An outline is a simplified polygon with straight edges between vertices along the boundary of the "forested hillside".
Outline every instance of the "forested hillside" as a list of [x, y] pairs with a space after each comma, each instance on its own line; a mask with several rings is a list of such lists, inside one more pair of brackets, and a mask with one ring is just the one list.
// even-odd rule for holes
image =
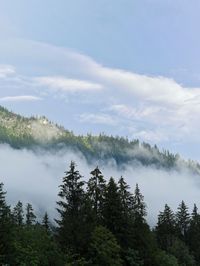
[[138, 165], [152, 165], [158, 168], [162, 167], [167, 169], [185, 167], [196, 173], [200, 173], [200, 167], [198, 163], [191, 161], [184, 161], [178, 154], [174, 154], [164, 150], [160, 151], [156, 145], [152, 146], [147, 143], [140, 143], [139, 140], [130, 140], [126, 138], [115, 136], [106, 136], [104, 133], [97, 136], [88, 135], [84, 136], [78, 136], [60, 126], [51, 122], [46, 117], [34, 117], [26, 118], [9, 111], [1, 106], [0, 108], [0, 143], [6, 143], [16, 149], [20, 149], [25, 148], [33, 150], [43, 149], [54, 152], [66, 149], [69, 150], [82, 153], [88, 162], [98, 162], [98, 164], [103, 165], [110, 161], [120, 167], [127, 164]]
[[58, 196], [57, 207], [58, 216], [54, 226], [49, 222], [48, 214], [44, 213], [43, 219], [38, 220], [30, 203], [26, 204], [25, 208], [20, 200], [12, 209], [7, 203], [5, 190], [1, 182], [0, 187], [0, 265], [21, 266], [143, 266], [200, 266], [200, 215], [195, 204], [192, 214], [189, 213], [187, 205], [182, 201], [175, 212], [166, 204], [158, 216], [157, 225], [152, 230], [146, 222], [147, 208], [138, 184], [131, 190], [123, 177], [116, 181], [111, 177], [107, 182], [98, 167], [93, 170], [88, 180], [84, 181], [74, 162], [71, 162], [69, 169], [65, 172]]

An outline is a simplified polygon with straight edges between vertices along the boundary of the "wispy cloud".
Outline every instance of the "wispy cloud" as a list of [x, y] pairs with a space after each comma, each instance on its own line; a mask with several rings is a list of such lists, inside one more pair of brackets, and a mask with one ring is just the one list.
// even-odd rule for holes
[[55, 90], [60, 90], [66, 92], [78, 92], [91, 91], [91, 92], [100, 90], [104, 87], [102, 85], [95, 83], [83, 80], [74, 79], [70, 79], [62, 77], [58, 77], [46, 76], [48, 77], [43, 77], [35, 78], [36, 82], [38, 82], [38, 85], [45, 86]]
[[110, 125], [112, 126], [117, 124], [117, 120], [115, 119], [111, 116], [107, 114], [95, 114], [89, 113], [85, 113], [80, 115], [80, 121], [86, 123], [99, 124]]
[[0, 102], [16, 102], [31, 101], [38, 101], [43, 99], [41, 98], [36, 96], [28, 95], [23, 95], [19, 96], [12, 96], [2, 97], [0, 98]]
[[9, 65], [0, 65], [0, 78], [6, 78], [8, 76], [15, 74], [15, 68], [13, 66]]
[[[15, 44], [17, 48], [15, 57], [20, 65], [21, 76], [23, 76], [25, 81], [30, 82], [30, 86], [25, 86], [38, 93], [38, 96], [51, 97], [53, 94], [62, 96], [55, 99], [63, 100], [67, 96], [68, 107], [68, 111], [71, 107], [75, 115], [80, 117], [80, 122], [91, 123], [91, 120], [96, 123], [117, 125], [116, 121], [116, 117], [123, 125], [124, 131], [122, 134], [132, 136], [134, 132], [142, 138], [146, 138], [150, 136], [156, 141], [156, 135], [158, 142], [169, 140], [174, 141], [188, 138], [189, 136], [198, 141], [200, 128], [198, 119], [200, 115], [200, 87], [193, 88], [185, 86], [168, 77], [144, 75], [121, 69], [107, 67], [100, 64], [91, 58], [87, 56], [65, 48], [32, 41], [17, 40]], [[9, 53], [11, 43], [0, 43], [0, 53]], [[0, 67], [0, 75], [5, 76], [15, 70], [9, 69], [2, 71]], [[74, 104], [76, 100], [79, 104], [74, 112]], [[78, 97], [73, 97], [73, 92], [78, 93]], [[89, 113], [94, 107], [96, 112]], [[156, 132], [153, 137], [151, 132]], [[115, 132], [120, 128], [114, 128]], [[51, 90], [51, 95], [47, 93]], [[31, 53], [32, 57], [28, 57]]]

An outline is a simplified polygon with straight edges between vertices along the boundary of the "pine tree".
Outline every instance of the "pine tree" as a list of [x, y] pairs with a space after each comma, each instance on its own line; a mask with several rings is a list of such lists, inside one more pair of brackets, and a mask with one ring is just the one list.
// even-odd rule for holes
[[34, 211], [32, 205], [28, 203], [26, 207], [26, 225], [27, 225], [29, 226], [34, 224], [36, 219], [36, 217], [34, 213]]
[[12, 230], [13, 229], [12, 218], [11, 214], [10, 207], [7, 205], [5, 195], [6, 197], [6, 193], [3, 189], [3, 183], [0, 183], [0, 264], [12, 263], [12, 248], [13, 250], [12, 243], [13, 239]]
[[160, 212], [158, 216], [158, 222], [156, 228], [156, 232], [158, 243], [160, 248], [167, 251], [173, 244], [175, 240], [176, 232], [176, 228], [175, 230], [176, 225], [175, 216], [173, 212], [170, 207], [166, 204], [163, 212]]
[[85, 224], [84, 217], [84, 204], [85, 196], [83, 187], [85, 183], [81, 179], [82, 177], [75, 167], [75, 163], [71, 162], [69, 171], [65, 172], [66, 175], [63, 178], [63, 182], [60, 186], [60, 191], [58, 195], [62, 199], [57, 202], [58, 207], [57, 210], [60, 216], [60, 220], [56, 220], [59, 227], [58, 230], [58, 234], [59, 240], [64, 250], [71, 248], [73, 252], [77, 253], [81, 253], [84, 247], [85, 243], [84, 228]]
[[176, 214], [177, 226], [178, 232], [180, 236], [180, 237], [183, 241], [187, 242], [187, 235], [189, 227], [190, 221], [190, 216], [188, 210], [188, 208], [184, 202], [183, 200], [179, 206], [178, 205], [178, 210]]
[[23, 206], [22, 202], [18, 201], [18, 202], [14, 208], [12, 213], [13, 215], [14, 221], [16, 225], [21, 226], [23, 224], [24, 214], [23, 210]]
[[97, 166], [91, 173], [92, 176], [87, 183], [87, 194], [91, 202], [93, 211], [94, 211], [95, 217], [96, 222], [97, 222], [101, 223], [102, 219], [102, 208], [104, 199], [106, 184], [106, 182], [101, 172]]
[[47, 232], [50, 230], [49, 219], [47, 212], [45, 212], [45, 214], [43, 218], [42, 223], [43, 226]]
[[144, 197], [140, 192], [140, 190], [138, 184], [136, 184], [136, 186], [133, 198], [133, 205], [134, 205], [133, 207], [134, 217], [137, 222], [143, 222], [145, 221], [145, 217], [147, 214], [146, 209], [146, 205], [144, 201]]
[[122, 226], [121, 226], [119, 234], [120, 236], [120, 244], [126, 251], [128, 245], [130, 248], [133, 242], [133, 227], [134, 223], [133, 214], [134, 205], [133, 196], [130, 192], [130, 188], [128, 184], [125, 181], [123, 177], [121, 177], [118, 182], [118, 191], [120, 199], [121, 209], [121, 217], [122, 221], [121, 222]]
[[194, 205], [193, 211], [192, 213], [189, 227], [188, 234], [188, 244], [190, 249], [193, 253], [198, 264], [199, 266], [200, 262], [200, 214], [198, 213], [198, 209], [195, 203]]
[[103, 220], [104, 226], [105, 226], [114, 234], [118, 241], [120, 239], [121, 231], [123, 223], [123, 217], [121, 201], [120, 196], [117, 185], [113, 178], [111, 177], [107, 185], [106, 190], [104, 203], [103, 210]]

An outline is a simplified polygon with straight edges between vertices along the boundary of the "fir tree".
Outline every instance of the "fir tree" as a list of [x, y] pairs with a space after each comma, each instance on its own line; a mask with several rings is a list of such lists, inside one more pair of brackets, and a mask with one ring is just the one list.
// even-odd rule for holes
[[104, 224], [115, 236], [118, 239], [120, 228], [121, 230], [122, 222], [122, 208], [121, 201], [117, 185], [113, 178], [111, 177], [107, 185], [106, 190], [104, 203], [103, 212], [103, 220]]
[[82, 249], [84, 245], [83, 242], [85, 241], [84, 234], [84, 212], [83, 214], [85, 196], [83, 187], [85, 183], [81, 179], [82, 177], [79, 172], [75, 167], [75, 163], [71, 162], [69, 171], [65, 172], [66, 175], [64, 176], [62, 185], [60, 185], [60, 189], [59, 196], [61, 200], [57, 202], [58, 206], [57, 210], [60, 215], [60, 220], [56, 220], [59, 226], [58, 231], [59, 235], [58, 236], [60, 242], [64, 250], [72, 248], [73, 252], [78, 253], [82, 252]]
[[34, 211], [32, 205], [28, 203], [26, 207], [26, 225], [27, 225], [29, 226], [34, 224], [36, 219], [36, 217], [34, 213]]
[[23, 206], [22, 202], [18, 201], [18, 202], [14, 208], [12, 213], [13, 215], [14, 221], [16, 225], [21, 226], [23, 224], [24, 214], [23, 210]]
[[102, 174], [98, 167], [96, 167], [91, 173], [92, 177], [89, 180], [87, 184], [87, 196], [88, 194], [90, 201], [91, 199], [92, 208], [93, 208], [96, 220], [96, 221], [101, 222], [102, 218], [102, 209], [104, 198], [105, 193], [106, 183]]
[[200, 214], [198, 213], [198, 209], [195, 203], [194, 205], [193, 212], [192, 212], [189, 229], [188, 232], [188, 244], [190, 248], [190, 250], [192, 250], [196, 260], [199, 266], [200, 262]]
[[47, 212], [45, 212], [45, 214], [43, 218], [42, 223], [43, 226], [47, 232], [50, 230], [49, 219]]
[[12, 218], [11, 214], [10, 207], [7, 205], [5, 195], [6, 197], [6, 193], [3, 189], [3, 183], [0, 183], [0, 264], [12, 263], [12, 256], [13, 250], [12, 252], [13, 246], [12, 247], [13, 237], [12, 230], [13, 228]]
[[176, 225], [175, 216], [173, 212], [170, 207], [166, 204], [163, 212], [160, 212], [158, 216], [158, 222], [156, 228], [156, 232], [158, 243], [160, 248], [165, 250], [169, 250], [169, 249], [173, 244], [175, 240], [176, 231], [175, 228]]
[[145, 217], [147, 214], [146, 209], [146, 205], [144, 201], [144, 197], [140, 192], [140, 190], [138, 184], [136, 184], [136, 186], [133, 198], [133, 207], [134, 217], [137, 222], [143, 222], [145, 221]]
[[184, 202], [183, 200], [179, 206], [178, 205], [178, 210], [176, 214], [177, 226], [178, 232], [182, 240], [187, 241], [187, 233], [189, 228], [190, 220], [190, 216], [188, 210], [188, 208]]

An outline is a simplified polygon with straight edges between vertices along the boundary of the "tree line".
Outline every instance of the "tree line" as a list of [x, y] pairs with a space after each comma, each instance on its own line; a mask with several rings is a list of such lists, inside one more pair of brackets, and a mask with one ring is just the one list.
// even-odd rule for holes
[[49, 220], [48, 214], [44, 213], [43, 220], [39, 222], [30, 203], [24, 206], [20, 201], [12, 208], [6, 203], [6, 193], [1, 182], [0, 187], [0, 265], [23, 266], [100, 266], [104, 265], [110, 266], [200, 266], [200, 215], [195, 204], [192, 214], [189, 213], [187, 206], [183, 200], [175, 213], [166, 203], [163, 211], [159, 212], [157, 225], [151, 229], [146, 220], [147, 212], [146, 204], [137, 183], [133, 193], [122, 176], [118, 181], [111, 177], [107, 182], [98, 166], [93, 170], [88, 180], [84, 181], [74, 162], [71, 162], [69, 170], [65, 172], [59, 191], [57, 205], [58, 216], [53, 225]]

